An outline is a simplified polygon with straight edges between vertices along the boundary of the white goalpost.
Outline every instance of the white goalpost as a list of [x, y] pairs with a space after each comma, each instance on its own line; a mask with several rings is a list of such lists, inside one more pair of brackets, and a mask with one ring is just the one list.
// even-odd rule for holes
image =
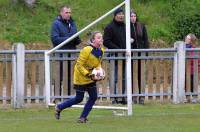
[[[127, 110], [127, 114], [130, 115], [132, 115], [133, 114], [132, 109], [132, 95], [131, 72], [131, 55], [130, 36], [130, 0], [126, 0], [102, 16], [97, 19], [81, 30], [72, 36], [68, 39], [63, 42], [52, 49], [48, 51], [46, 51], [44, 55], [45, 57], [45, 96], [46, 106], [48, 107], [53, 105], [51, 102], [50, 95], [51, 97], [50, 91], [51, 87], [50, 80], [50, 54], [54, 53], [55, 51], [67, 43], [75, 38], [83, 32], [85, 31], [112, 13], [117, 9], [124, 5], [125, 5], [126, 31], [126, 67], [127, 71], [126, 77], [127, 101], [127, 105], [126, 107], [108, 106], [93, 106], [93, 108], [101, 109], [105, 109], [122, 110]], [[72, 107], [84, 107], [80, 105], [79, 105], [75, 105]]]

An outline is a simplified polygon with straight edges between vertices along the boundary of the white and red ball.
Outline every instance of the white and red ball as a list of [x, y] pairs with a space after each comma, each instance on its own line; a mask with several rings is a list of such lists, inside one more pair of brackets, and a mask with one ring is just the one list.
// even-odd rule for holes
[[104, 69], [103, 69], [100, 67], [96, 68], [94, 68], [92, 72], [93, 76], [94, 74], [94, 79], [97, 80], [103, 80], [105, 77], [105, 73]]

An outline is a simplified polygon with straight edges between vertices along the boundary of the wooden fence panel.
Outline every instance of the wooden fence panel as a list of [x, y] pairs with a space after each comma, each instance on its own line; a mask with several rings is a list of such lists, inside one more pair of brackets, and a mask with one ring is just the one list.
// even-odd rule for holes
[[[109, 73], [108, 75], [109, 71], [109, 61], [106, 61], [106, 60], [102, 62], [102, 68], [104, 69], [105, 73], [105, 79], [97, 82], [97, 90], [99, 95], [106, 95], [110, 94], [109, 83]], [[100, 98], [99, 102], [101, 102], [105, 100], [108, 101], [110, 101], [110, 98], [106, 97], [108, 98]]]
[[[155, 93], [160, 93], [161, 91], [160, 92], [161, 82], [161, 77], [162, 73], [161, 68], [161, 61], [157, 60], [155, 63], [155, 67], [156, 77], [155, 76], [156, 82], [156, 88]], [[157, 99], [160, 99], [160, 96], [157, 96], [156, 95], [154, 99], [156, 99], [156, 97], [158, 98]]]
[[[75, 61], [72, 61], [70, 62], [71, 64], [70, 63], [71, 67], [70, 73], [71, 71], [70, 75], [71, 73], [70, 82], [70, 87], [71, 95], [75, 95], [75, 89], [72, 87], [74, 87], [73, 83], [74, 71]], [[76, 54], [72, 54], [71, 57], [76, 57], [77, 55]]]
[[[138, 61], [134, 61], [136, 60], [132, 61], [132, 67], [133, 71], [132, 74], [133, 80], [132, 78], [133, 82], [132, 80], [132, 86], [133, 94], [139, 94], [138, 81]], [[138, 102], [138, 97], [134, 97], [133, 99], [135, 103]]]
[[[55, 80], [54, 87], [54, 93], [55, 91], [54, 95], [56, 96], [59, 96], [60, 95], [61, 83], [60, 71], [61, 69], [60, 70], [61, 66], [61, 61], [56, 61], [55, 64], [55, 69], [53, 69], [54, 73], [54, 78], [55, 76], [54, 80], [55, 78], [54, 82]], [[61, 54], [56, 54], [56, 57], [59, 57], [60, 55]]]
[[[12, 63], [10, 62], [6, 62], [6, 95], [7, 97], [11, 97], [11, 92], [12, 78]], [[7, 100], [8, 103], [12, 102], [10, 101], [12, 100]]]
[[[147, 74], [148, 78], [147, 76], [148, 80], [147, 78], [148, 82], [147, 88], [145, 93], [153, 93], [153, 60], [148, 60], [147, 63], [148, 70]], [[149, 100], [149, 97], [147, 96], [146, 95], [145, 100]]]
[[[151, 86], [153, 86], [151, 94], [155, 94], [156, 92], [156, 73], [157, 75], [156, 70], [157, 67], [156, 62], [158, 60], [152, 60], [153, 72], [152, 71], [153, 76], [152, 74], [153, 80], [153, 85]], [[151, 98], [151, 96], [149, 97], [155, 101], [156, 97], [157, 96], [152, 96]]]
[[115, 60], [110, 60], [109, 65], [109, 84], [110, 94], [114, 94], [115, 84]]
[[[170, 82], [169, 77], [169, 75], [171, 79], [172, 75], [168, 74], [173, 72], [170, 70], [170, 65], [171, 67], [172, 63], [168, 61], [165, 61], [164, 66], [164, 80], [163, 93], [166, 93], [167, 94], [171, 92], [170, 86]], [[172, 99], [171, 98], [171, 96], [164, 96], [164, 100]]]
[[[30, 93], [31, 87], [31, 63], [33, 62], [26, 62], [25, 65], [25, 83], [24, 88], [25, 86], [24, 92], [24, 96], [29, 97], [31, 96], [31, 91]], [[28, 98], [26, 101], [25, 99], [25, 104], [27, 102], [29, 105], [31, 102], [30, 98], [29, 100]]]
[[[146, 72], [146, 60], [141, 60], [137, 63], [141, 63], [139, 64], [140, 68], [137, 69], [141, 69], [140, 70], [138, 74], [140, 74], [140, 83], [139, 81], [137, 82], [141, 84], [140, 85], [138, 84], [141, 88], [139, 89], [141, 89], [141, 93], [144, 94], [145, 93], [146, 79], [145, 70]], [[142, 54], [140, 55], [144, 57], [145, 56], [144, 53], [140, 53]], [[141, 99], [143, 98], [145, 97], [141, 97]]]
[[[107, 94], [105, 95], [110, 95], [111, 91], [110, 93], [109, 80], [109, 71], [110, 73], [109, 68], [109, 61], [105, 61], [105, 63], [103, 63], [103, 65], [105, 68], [105, 76], [106, 74], [104, 81], [103, 82], [105, 87], [104, 88], [103, 93]], [[111, 98], [109, 97], [106, 98], [108, 99], [106, 100], [111, 101]]]
[[[166, 62], [163, 64], [163, 69], [164, 67], [163, 71], [164, 69], [163, 74], [163, 88], [162, 93], [165, 94], [163, 93], [168, 93], [168, 73], [169, 75], [168, 66]], [[162, 96], [162, 99], [166, 99], [164, 98], [168, 96]]]
[[[3, 62], [0, 62], [0, 97], [3, 97]], [[4, 101], [0, 100], [0, 104], [1, 103]]]
[[[172, 82], [170, 79], [172, 78], [172, 71], [171, 66], [172, 68], [173, 61], [163, 60], [141, 60], [141, 82], [138, 81], [138, 60], [134, 60], [132, 63], [132, 71], [133, 69], [132, 76], [133, 74], [132, 82], [133, 94], [138, 94], [139, 92], [138, 84], [141, 83], [141, 93], [150, 94], [161, 93], [167, 93], [171, 92], [171, 88]], [[33, 61], [31, 62], [26, 62], [25, 81], [25, 96], [29, 97], [32, 96], [45, 96], [44, 89], [44, 62]], [[113, 95], [114, 93], [115, 77], [114, 74], [115, 73], [114, 62], [117, 60], [103, 60], [102, 66], [106, 72], [106, 76], [105, 80], [99, 82], [98, 86], [99, 88], [99, 93], [103, 95]], [[3, 90], [5, 86], [6, 93], [7, 98], [11, 96], [12, 76], [12, 66], [10, 62], [5, 62], [7, 63], [0, 62], [0, 96], [3, 97]], [[63, 68], [62, 95], [68, 95], [69, 86], [71, 86], [70, 92], [72, 96], [74, 94], [73, 89], [73, 71], [75, 62], [67, 63], [70, 61], [63, 61]], [[56, 91], [51, 91], [53, 96], [55, 95], [59, 96], [60, 94], [60, 61], [55, 61], [51, 63], [51, 82], [55, 85], [51, 88]], [[118, 64], [118, 76], [117, 93], [122, 95], [122, 82], [124, 78], [122, 74], [123, 70], [123, 61], [119, 59]], [[195, 71], [194, 84], [196, 85], [194, 90], [196, 93], [200, 91], [200, 87], [198, 78], [200, 78], [196, 68], [198, 67], [195, 61]], [[158, 100], [162, 101], [166, 99], [171, 99], [171, 96], [164, 96], [146, 96], [144, 100], [160, 99]], [[190, 83], [188, 82], [188, 78], [191, 79], [188, 75], [186, 78], [186, 85], [188, 85], [185, 90], [190, 92]], [[72, 82], [68, 82], [69, 78], [68, 73], [68, 66], [71, 65], [70, 76]], [[186, 65], [186, 70], [187, 74], [190, 73], [190, 67]], [[37, 103], [37, 100], [33, 99], [33, 103]], [[138, 97], [134, 97], [133, 100], [138, 100]], [[110, 98], [106, 98], [106, 101], [110, 101]], [[44, 103], [43, 99], [40, 103]], [[28, 101], [30, 104], [31, 100]], [[33, 57], [32, 55], [28, 57]], [[57, 90], [56, 87], [59, 87]], [[200, 99], [199, 95], [198, 98]]]
[[[64, 61], [63, 64], [63, 84], [62, 95], [68, 95], [68, 82], [69, 84], [68, 79], [70, 76], [68, 76], [68, 61]], [[66, 54], [63, 55], [66, 57]]]
[[117, 94], [122, 94], [122, 86], [123, 88], [122, 84], [123, 74], [125, 74], [121, 72], [123, 72], [123, 68], [126, 68], [122, 66], [123, 64], [122, 60], [119, 60], [118, 63], [118, 73], [117, 77], [118, 75], [117, 86]]
[[[39, 62], [39, 78], [38, 76], [39, 80], [39, 96], [44, 96], [44, 88], [45, 84], [44, 86], [45, 81], [45, 77], [44, 74], [45, 76], [45, 71], [44, 62]], [[41, 102], [44, 102], [44, 100], [42, 101], [41, 99]]]
[[[97, 91], [99, 95], [107, 95], [107, 89], [106, 91], [107, 87], [106, 81], [107, 77], [105, 79], [97, 82]], [[106, 61], [104, 61], [104, 63], [103, 61], [101, 65], [105, 72], [106, 74], [107, 72], [107, 68], [106, 64], [107, 66]], [[99, 102], [102, 102], [103, 100], [103, 98], [100, 98]], [[104, 98], [108, 100], [105, 101], [109, 101], [108, 98]]]
[[[35, 96], [36, 90], [36, 67], [37, 63], [35, 61], [31, 63], [31, 90], [30, 93], [31, 91], [31, 96]], [[31, 102], [34, 102], [33, 98]]]
[[[169, 89], [169, 78], [170, 74], [168, 62], [165, 63], [161, 61], [157, 60], [158, 61], [152, 60], [149, 60], [145, 61], [141, 61], [141, 86], [145, 86], [145, 89], [141, 89], [141, 92], [144, 93], [154, 94], [157, 93], [168, 93]], [[26, 73], [25, 71], [26, 77], [26, 85], [25, 92], [27, 95], [25, 96], [43, 96], [44, 94], [44, 63], [42, 62], [27, 62], [26, 65]], [[105, 70], [107, 74], [106, 79], [100, 82], [99, 83], [99, 87], [102, 89], [99, 89], [100, 94], [105, 95], [114, 93], [114, 87], [113, 87], [113, 91], [108, 91], [112, 89], [107, 87], [109, 87], [110, 76], [109, 76], [112, 72], [112, 69], [114, 74], [114, 68], [110, 67], [110, 65], [109, 61], [103, 61], [102, 65]], [[138, 61], [133, 61], [133, 93], [138, 94], [139, 90], [138, 85], [140, 82], [138, 82]], [[68, 62], [64, 60], [63, 65], [63, 86], [62, 95], [67, 95], [67, 91], [68, 75], [67, 71], [68, 67]], [[118, 62], [118, 94], [122, 94], [122, 79], [123, 81], [122, 72], [122, 60]], [[59, 78], [59, 75], [54, 72], [55, 71], [59, 71], [58, 62], [54, 62], [52, 66], [53, 66], [52, 71], [53, 79]], [[146, 96], [146, 100], [151, 100], [152, 96]], [[30, 94], [32, 95], [28, 95], [28, 90], [30, 85]], [[158, 96], [156, 97], [162, 101], [162, 97]], [[71, 72], [72, 75], [73, 71], [73, 66]], [[37, 90], [38, 88], [39, 92], [37, 94]], [[157, 99], [154, 96], [153, 97], [153, 99]], [[114, 76], [110, 77], [114, 79]], [[139, 97], [135, 97], [137, 101], [137, 99]], [[107, 101], [109, 101], [109, 98], [107, 98]], [[111, 81], [114, 83], [114, 80]]]
[[50, 87], [51, 91], [50, 89], [50, 95], [53, 96], [55, 95], [55, 90], [54, 92], [55, 86], [55, 82], [56, 74], [59, 74], [57, 73], [56, 72], [56, 63], [57, 65], [56, 61], [51, 61], [50, 68], [50, 80], [51, 84], [50, 82]]
[[[191, 80], [192, 82], [191, 73], [191, 63], [190, 65], [191, 61], [190, 59], [188, 60], [186, 60], [186, 78], [185, 89], [186, 93], [190, 93], [193, 91], [190, 91], [194, 88], [191, 87]], [[186, 99], [188, 100], [192, 100], [192, 96], [187, 96], [186, 94]]]
[[[25, 65], [25, 75], [24, 80], [25, 78], [24, 84], [25, 82], [24, 87], [24, 96], [27, 97], [27, 93], [28, 81], [28, 64], [30, 63], [26, 62]], [[25, 102], [26, 104], [26, 99]]]
[[[35, 95], [34, 96], [38, 97], [39, 95], [39, 88], [40, 90], [39, 81], [39, 74], [40, 76], [39, 71], [39, 66], [40, 68], [39, 63], [41, 62], [37, 61], [36, 62], [36, 80], [35, 91]], [[39, 103], [39, 99], [37, 97], [35, 101], [37, 103]], [[38, 55], [38, 57], [39, 57], [39, 56]]]
[[107, 61], [103, 61], [102, 66], [102, 67], [105, 71], [105, 75], [106, 75], [104, 80], [100, 81], [102, 82], [102, 94], [107, 95], [107, 91], [108, 92], [107, 90], [108, 85], [107, 81], [108, 83], [108, 78], [107, 74], [109, 71], [108, 72], [108, 67], [109, 63], [108, 65], [109, 62]]

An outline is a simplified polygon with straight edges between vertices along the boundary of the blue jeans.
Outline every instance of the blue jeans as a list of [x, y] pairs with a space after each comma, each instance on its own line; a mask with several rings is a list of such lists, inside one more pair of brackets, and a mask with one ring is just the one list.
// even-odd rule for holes
[[85, 91], [87, 91], [89, 95], [89, 98], [86, 104], [85, 105], [83, 110], [80, 116], [80, 118], [86, 118], [89, 114], [92, 109], [93, 105], [94, 105], [96, 100], [97, 100], [97, 92], [96, 83], [89, 83], [91, 84], [81, 85], [74, 85], [74, 87], [76, 90], [76, 95], [75, 97], [68, 100], [58, 105], [57, 108], [60, 110], [62, 110], [66, 108], [70, 107], [75, 104], [77, 104], [81, 102], [83, 100]]

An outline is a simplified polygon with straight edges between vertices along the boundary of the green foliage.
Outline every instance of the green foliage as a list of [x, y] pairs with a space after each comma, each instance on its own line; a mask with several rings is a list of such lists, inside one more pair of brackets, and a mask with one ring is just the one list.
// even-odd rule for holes
[[[22, 3], [12, 4], [10, 0], [0, 0], [0, 40], [5, 40], [11, 42], [20, 42], [27, 43], [40, 42], [50, 44], [50, 30], [52, 22], [58, 14], [58, 9], [63, 5], [69, 5], [72, 9], [72, 15], [76, 22], [79, 30], [83, 28], [99, 17], [104, 14], [117, 5], [124, 1], [122, 0], [64, 0], [55, 0], [51, 1], [47, 0], [37, 0], [35, 5], [33, 8], [29, 8]], [[188, 32], [193, 32], [199, 37], [200, 28], [199, 24], [200, 20], [199, 14], [200, 0], [191, 0], [193, 1], [183, 0], [131, 0], [131, 8], [134, 8], [137, 12], [140, 21], [145, 24], [147, 28], [148, 34], [150, 40], [157, 40], [161, 39], [167, 43], [170, 43], [183, 38]], [[88, 33], [94, 30], [98, 30], [103, 31], [104, 27], [112, 20], [113, 16], [111, 15], [94, 26], [81, 35], [81, 38], [84, 39]]]
[[[53, 21], [58, 14], [59, 8], [64, 5], [69, 5], [72, 9], [72, 16], [76, 21], [79, 30], [83, 28], [102, 15], [123, 1], [119, 0], [113, 0], [109, 1], [105, 0], [76, 0], [76, 2], [73, 0], [68, 0], [64, 1], [60, 0], [56, 0], [49, 2], [49, 0], [38, 0], [34, 8], [29, 8], [22, 3], [13, 4], [9, 1], [0, 0], [0, 18], [2, 18], [0, 22], [0, 40], [7, 40], [11, 42], [21, 42], [25, 43], [40, 42], [51, 43], [49, 38], [51, 25]], [[84, 34], [93, 30], [103, 30], [105, 26], [111, 19], [108, 17], [100, 23], [93, 27], [88, 31]]]
[[172, 5], [173, 10], [171, 12], [171, 18], [173, 19], [174, 25], [172, 26], [173, 28], [174, 34], [176, 39], [182, 39], [189, 33], [193, 33], [198, 37], [200, 37], [200, 13], [199, 15], [200, 0], [186, 1], [188, 0], [175, 0], [175, 1]]
[[134, 7], [139, 17], [139, 21], [145, 23], [147, 27], [148, 33], [150, 40], [156, 40], [161, 39], [167, 42], [167, 43], [173, 41], [173, 38], [171, 38], [171, 27], [172, 23], [167, 11], [169, 10], [170, 4], [170, 3], [164, 0], [147, 0], [143, 1], [137, 0], [137, 2], [132, 2], [132, 7]]
[[177, 20], [175, 24], [175, 32], [177, 36], [177, 38], [182, 38], [188, 34], [189, 33], [193, 33], [199, 37], [200, 35], [200, 16], [199, 11], [198, 13], [190, 15], [185, 15], [181, 17], [179, 17], [181, 18]]

